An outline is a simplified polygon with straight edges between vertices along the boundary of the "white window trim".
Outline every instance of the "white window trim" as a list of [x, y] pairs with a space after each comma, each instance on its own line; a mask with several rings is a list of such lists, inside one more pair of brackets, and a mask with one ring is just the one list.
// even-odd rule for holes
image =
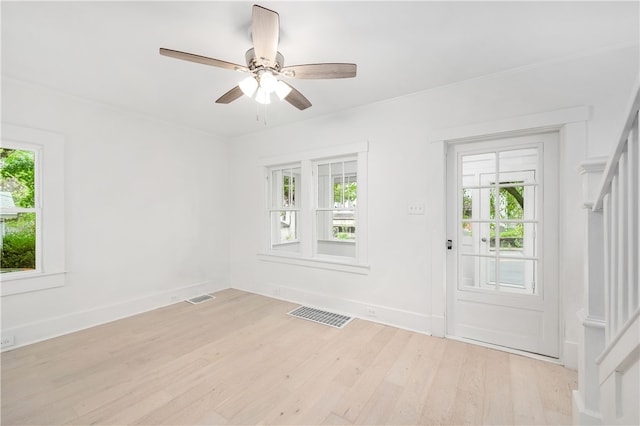
[[27, 149], [36, 150], [39, 163], [39, 173], [36, 177], [37, 192], [39, 196], [41, 231], [37, 237], [38, 251], [37, 256], [38, 262], [36, 271], [19, 272], [0, 275], [1, 297], [63, 286], [65, 282], [65, 273], [64, 188], [64, 139], [61, 135], [45, 131], [2, 123], [2, 145], [9, 144], [13, 147], [23, 146]]
[[[302, 172], [302, 184], [299, 189], [303, 195], [300, 207], [302, 211], [299, 230], [300, 252], [277, 252], [270, 249], [270, 225], [262, 232], [263, 240], [261, 245], [262, 249], [258, 254], [258, 258], [262, 260], [301, 266], [363, 274], [368, 274], [369, 270], [368, 259], [368, 217], [367, 213], [368, 197], [367, 183], [368, 179], [368, 142], [337, 146], [315, 151], [287, 154], [288, 155], [260, 159], [258, 165], [263, 168], [265, 177], [269, 170], [279, 165], [300, 164]], [[313, 200], [315, 193], [315, 184], [313, 174], [314, 162], [337, 157], [354, 156], [357, 160], [358, 192], [358, 205], [356, 220], [358, 224], [358, 240], [356, 246], [356, 256], [352, 259], [338, 256], [318, 255], [314, 254], [315, 235], [313, 215], [315, 211]], [[262, 191], [263, 200], [262, 205], [266, 206], [269, 202], [268, 198], [269, 190]]]
[[[277, 246], [281, 247], [300, 243], [299, 226], [297, 230], [297, 239], [276, 243], [272, 243], [273, 232], [272, 225], [272, 219], [271, 214], [274, 212], [279, 212], [283, 211], [294, 212], [299, 215], [302, 210], [297, 204], [295, 207], [274, 207], [272, 203], [274, 195], [273, 190], [272, 173], [277, 170], [296, 169], [301, 167], [299, 162], [294, 162], [294, 163], [282, 165], [275, 165], [265, 169], [265, 179], [266, 183], [265, 192], [267, 194], [267, 210], [269, 214], [267, 219], [267, 223], [269, 228], [269, 246]], [[299, 194], [300, 190], [296, 187], [296, 193]], [[299, 205], [302, 200], [298, 200]]]

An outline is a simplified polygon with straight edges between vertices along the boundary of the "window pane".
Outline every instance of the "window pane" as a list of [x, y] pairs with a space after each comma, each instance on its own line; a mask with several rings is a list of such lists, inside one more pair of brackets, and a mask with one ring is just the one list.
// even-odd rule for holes
[[501, 187], [499, 190], [499, 206], [500, 216], [502, 219], [515, 220], [520, 220], [524, 219], [525, 187], [523, 186], [510, 186], [508, 187]]
[[331, 182], [331, 164], [323, 164], [318, 166], [317, 186], [318, 200], [318, 208], [333, 208], [333, 198], [334, 200], [333, 188]]
[[473, 219], [473, 190], [468, 188], [462, 188], [462, 205], [461, 218], [469, 220]]
[[469, 182], [473, 181], [476, 186], [479, 180], [471, 178], [481, 175], [479, 174], [490, 174], [495, 176], [496, 169], [495, 165], [496, 161], [496, 155], [493, 153], [484, 153], [486, 154], [466, 155], [462, 156], [462, 176], [464, 176], [465, 182]]
[[335, 210], [331, 211], [317, 211], [317, 239], [322, 240], [355, 241], [356, 239], [356, 229], [355, 212], [353, 211], [341, 210]]
[[2, 247], [0, 260], [1, 270], [2, 273], [29, 270], [34, 270], [36, 267], [36, 213], [2, 213], [1, 221]]
[[34, 168], [35, 152], [26, 150], [6, 149], [0, 147], [0, 185], [2, 208], [11, 208], [15, 207], [26, 208], [35, 208], [35, 175]]
[[286, 195], [289, 197], [289, 206], [292, 207], [300, 206], [300, 193], [299, 189], [301, 181], [300, 179], [301, 173], [301, 168], [294, 168], [290, 170], [290, 180], [288, 183], [288, 190]]
[[[529, 170], [536, 170], [538, 162], [538, 148], [526, 148], [524, 149], [520, 149], [500, 152], [500, 179], [505, 180], [502, 174], [514, 171], [519, 172]], [[534, 183], [534, 181], [530, 181], [529, 183]]]
[[351, 211], [317, 211], [317, 254], [348, 257], [355, 257], [356, 226], [355, 217], [355, 212]]
[[272, 235], [272, 246], [274, 245], [295, 242], [298, 240], [298, 224], [299, 214], [295, 211], [271, 211]]
[[493, 268], [495, 271], [495, 263], [493, 259], [485, 257], [461, 255], [459, 265], [459, 288], [463, 290], [463, 287], [470, 288], [495, 289], [495, 282], [490, 281], [495, 272], [492, 274], [488, 271]]
[[271, 208], [292, 208], [300, 204], [300, 193], [299, 188], [300, 184], [301, 168], [286, 168], [280, 169], [272, 170], [271, 175], [272, 189], [271, 194], [272, 198], [271, 203]]
[[494, 250], [494, 238], [489, 238], [493, 235], [492, 231], [495, 225], [494, 223], [483, 223], [468, 221], [466, 221], [461, 224], [458, 240], [460, 245], [461, 253], [468, 254], [493, 254]]
[[509, 259], [500, 258], [499, 263], [500, 285], [500, 291], [505, 292], [518, 293], [535, 294], [535, 269], [536, 261], [531, 260]]
[[500, 251], [501, 255], [510, 256], [517, 255], [515, 256], [537, 257], [536, 231], [537, 225], [532, 223], [517, 223], [502, 223], [500, 226]]
[[524, 245], [524, 223], [501, 223], [499, 233], [501, 254], [516, 253], [522, 253]]

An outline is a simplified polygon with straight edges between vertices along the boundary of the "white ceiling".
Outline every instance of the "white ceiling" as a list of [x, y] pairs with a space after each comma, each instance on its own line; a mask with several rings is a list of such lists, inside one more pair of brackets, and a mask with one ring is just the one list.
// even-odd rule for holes
[[244, 64], [244, 52], [252, 46], [249, 35], [252, 2], [12, 2], [2, 1], [2, 71], [3, 75], [213, 133], [230, 136], [263, 130], [264, 126], [273, 127], [510, 69], [568, 57], [590, 54], [603, 49], [639, 43], [639, 11], [638, 2], [344, 2], [262, 2], [258, 4], [279, 12], [281, 27], [280, 51], [288, 65], [324, 62], [353, 62], [359, 66], [356, 79], [328, 80], [288, 80], [314, 104], [303, 112], [286, 103], [273, 104], [260, 111], [261, 121], [256, 123], [257, 103], [244, 97], [228, 105], [214, 104], [216, 99], [235, 85], [244, 75], [228, 70], [173, 59], [157, 54], [160, 46]]

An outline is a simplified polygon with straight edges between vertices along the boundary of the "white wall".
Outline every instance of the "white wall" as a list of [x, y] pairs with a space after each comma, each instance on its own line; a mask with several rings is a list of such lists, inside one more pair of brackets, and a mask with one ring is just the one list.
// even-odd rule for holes
[[66, 286], [59, 288], [2, 297], [2, 336], [14, 335], [17, 346], [168, 304], [194, 295], [229, 287], [228, 214], [226, 202], [228, 176], [226, 140], [220, 138], [51, 91], [7, 78], [2, 79], [2, 122], [63, 134], [65, 141]]
[[[585, 157], [607, 154], [617, 136], [629, 96], [638, 74], [638, 47], [633, 46], [569, 60], [553, 62], [476, 79], [330, 115], [325, 117], [236, 138], [230, 144], [230, 175], [234, 185], [231, 202], [234, 207], [230, 247], [231, 281], [234, 287], [367, 317], [367, 305], [376, 307], [377, 320], [426, 332], [432, 331], [432, 293], [442, 294], [444, 270], [444, 239], [439, 228], [444, 222], [443, 154], [442, 145], [427, 143], [444, 129], [579, 106], [592, 106], [593, 116], [587, 127], [588, 139], [578, 146], [561, 146], [561, 187], [564, 195], [560, 209], [562, 234], [560, 282], [564, 306], [565, 348], [568, 365], [575, 366], [579, 326], [575, 313], [582, 305], [583, 225], [580, 194], [581, 185], [576, 168]], [[263, 189], [258, 164], [260, 158], [369, 140], [369, 248], [370, 274], [363, 275], [269, 262], [258, 259], [263, 222], [259, 193]], [[425, 203], [427, 208], [425, 216], [409, 216], [406, 209], [411, 202]]]

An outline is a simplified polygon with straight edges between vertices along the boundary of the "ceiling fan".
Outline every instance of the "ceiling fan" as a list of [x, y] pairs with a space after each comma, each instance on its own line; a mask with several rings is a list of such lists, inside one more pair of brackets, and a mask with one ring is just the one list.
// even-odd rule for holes
[[163, 48], [159, 50], [161, 55], [198, 63], [252, 74], [219, 98], [216, 103], [227, 104], [239, 98], [244, 94], [263, 104], [270, 104], [271, 96], [274, 92], [280, 99], [288, 102], [301, 111], [311, 106], [311, 102], [296, 89], [278, 77], [305, 79], [331, 79], [356, 77], [357, 64], [345, 63], [325, 63], [284, 66], [284, 56], [278, 51], [279, 33], [279, 16], [277, 12], [265, 8], [258, 5], [253, 5], [251, 30], [253, 45], [245, 54], [246, 66], [194, 54]]

